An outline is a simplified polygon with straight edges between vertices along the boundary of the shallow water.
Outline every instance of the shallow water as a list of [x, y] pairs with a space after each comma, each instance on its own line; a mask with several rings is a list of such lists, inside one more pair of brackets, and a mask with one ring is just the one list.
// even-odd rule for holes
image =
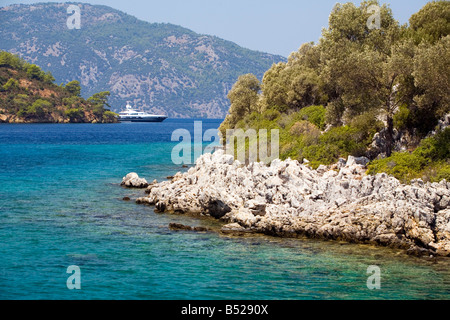
[[[225, 236], [214, 232], [197, 233], [169, 230], [168, 223], [176, 222], [194, 226], [220, 227], [220, 223], [213, 220], [166, 214], [155, 214], [153, 208], [121, 200], [125, 195], [134, 198], [142, 196], [143, 190], [122, 189], [119, 185], [123, 176], [133, 171], [150, 181], [157, 178], [160, 182], [167, 176], [186, 169], [172, 163], [171, 152], [176, 143], [170, 141], [173, 130], [184, 127], [193, 132], [193, 120], [168, 120], [160, 124], [70, 125], [0, 125], [0, 299], [446, 299], [450, 298], [450, 259], [426, 259], [407, 256], [401, 251], [378, 247], [305, 239], [284, 239], [255, 235], [240, 237]], [[81, 290], [67, 290], [66, 281], [69, 276], [66, 272], [69, 265], [78, 265], [81, 271]], [[381, 290], [367, 289], [367, 267], [375, 264], [381, 268]], [[203, 130], [219, 127], [221, 120], [203, 120]]]

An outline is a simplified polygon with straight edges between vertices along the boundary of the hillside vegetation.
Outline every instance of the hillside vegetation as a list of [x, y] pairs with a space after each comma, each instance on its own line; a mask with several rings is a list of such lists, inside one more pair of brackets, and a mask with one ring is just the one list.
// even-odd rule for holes
[[45, 72], [35, 64], [30, 64], [15, 55], [4, 51], [0, 51], [0, 122], [29, 123], [35, 122], [64, 123], [72, 122], [77, 123], [91, 122], [96, 123], [100, 122], [105, 123], [117, 122], [117, 115], [107, 109], [109, 92], [103, 92], [95, 94], [87, 100], [81, 97], [81, 89], [79, 81], [73, 81], [61, 86], [54, 84], [54, 76], [49, 72]]
[[363, 1], [359, 6], [349, 3], [336, 5], [330, 15], [328, 28], [324, 29], [318, 43], [304, 43], [298, 51], [291, 54], [287, 62], [275, 64], [266, 72], [261, 83], [253, 74], [242, 75], [227, 96], [232, 104], [229, 113], [219, 129], [224, 137], [227, 129], [280, 129], [280, 157], [300, 160], [308, 159], [313, 167], [323, 164], [328, 165], [348, 156], [366, 156], [373, 160], [369, 167], [371, 173], [385, 171], [405, 181], [418, 178], [434, 181], [445, 179], [450, 180], [450, 147], [449, 128], [441, 127], [433, 137], [429, 133], [437, 128], [438, 122], [450, 112], [450, 1], [431, 1], [409, 19], [409, 25], [400, 25], [387, 5], [380, 6], [381, 24], [379, 29], [369, 29], [367, 22], [372, 13], [368, 9], [370, 5], [379, 5], [378, 1]]

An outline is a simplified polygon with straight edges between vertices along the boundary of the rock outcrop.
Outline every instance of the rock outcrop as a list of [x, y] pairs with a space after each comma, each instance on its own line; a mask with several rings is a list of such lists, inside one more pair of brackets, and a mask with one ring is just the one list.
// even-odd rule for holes
[[285, 161], [275, 160], [269, 167], [259, 162], [245, 166], [220, 150], [214, 153], [201, 156], [194, 167], [183, 173], [177, 173], [172, 180], [153, 185], [147, 197], [139, 198], [137, 202], [156, 206], [160, 212], [194, 213], [213, 216], [231, 224], [225, 227], [225, 231], [250, 231], [279, 236], [293, 236], [304, 235], [309, 237], [341, 240], [358, 243], [368, 243], [406, 249], [413, 254], [428, 254], [450, 256], [450, 183], [445, 181], [438, 183], [425, 183], [420, 180], [415, 180], [409, 185], [402, 184], [396, 179], [385, 174], [373, 176], [365, 175], [367, 159], [350, 157], [347, 161], [341, 159], [339, 163], [331, 167], [320, 166], [318, 170], [313, 170], [308, 166], [289, 159]]
[[145, 178], [141, 178], [137, 175], [139, 174], [133, 172], [128, 174], [122, 179], [121, 186], [123, 186], [129, 188], [147, 188], [149, 185]]

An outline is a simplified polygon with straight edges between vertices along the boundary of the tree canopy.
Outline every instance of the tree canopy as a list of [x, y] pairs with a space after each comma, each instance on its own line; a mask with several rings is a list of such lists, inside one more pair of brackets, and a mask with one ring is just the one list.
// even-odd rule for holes
[[[284, 155], [300, 159], [306, 155], [314, 159], [333, 159], [350, 154], [389, 157], [395, 150], [395, 138], [401, 133], [418, 143], [434, 129], [442, 117], [450, 112], [450, 1], [434, 1], [427, 4], [410, 18], [409, 25], [400, 25], [387, 4], [382, 5], [376, 0], [364, 0], [359, 6], [352, 3], [336, 4], [329, 16], [329, 26], [322, 31], [322, 35], [317, 43], [304, 43], [298, 51], [291, 54], [287, 62], [275, 64], [266, 72], [260, 85], [253, 76], [254, 87], [262, 90], [247, 90], [241, 77], [229, 94], [231, 105], [229, 115], [221, 126], [222, 134], [228, 128], [257, 126], [263, 123], [274, 125], [273, 121], [269, 124], [268, 119], [273, 117], [272, 109], [280, 113], [275, 122], [283, 130], [288, 129], [285, 135], [295, 142], [286, 142]], [[317, 132], [304, 123], [290, 120], [299, 116], [302, 110], [311, 106], [321, 106], [325, 110], [321, 137], [316, 137]], [[377, 132], [384, 146], [383, 152], [371, 150], [372, 139]], [[380, 14], [375, 28], [369, 23], [375, 12]], [[310, 134], [314, 139], [303, 139]]]

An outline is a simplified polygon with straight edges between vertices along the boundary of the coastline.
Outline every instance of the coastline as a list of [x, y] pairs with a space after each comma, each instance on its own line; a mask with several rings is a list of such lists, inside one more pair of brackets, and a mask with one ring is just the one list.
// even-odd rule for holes
[[411, 185], [402, 184], [396, 179], [385, 174], [373, 176], [366, 175], [365, 159], [349, 157], [348, 161], [342, 161], [330, 167], [320, 166], [316, 171], [294, 160], [276, 160], [268, 167], [257, 162], [246, 166], [218, 149], [214, 154], [205, 154], [198, 159], [195, 166], [184, 173], [178, 173], [169, 181], [151, 183], [147, 188], [148, 196], [136, 199], [137, 204], [154, 205], [157, 212], [210, 216], [225, 222], [222, 232], [242, 234], [251, 232], [281, 237], [306, 237], [385, 246], [405, 250], [412, 255], [450, 256], [450, 183], [444, 180], [439, 183], [425, 183], [419, 179], [412, 181]]

